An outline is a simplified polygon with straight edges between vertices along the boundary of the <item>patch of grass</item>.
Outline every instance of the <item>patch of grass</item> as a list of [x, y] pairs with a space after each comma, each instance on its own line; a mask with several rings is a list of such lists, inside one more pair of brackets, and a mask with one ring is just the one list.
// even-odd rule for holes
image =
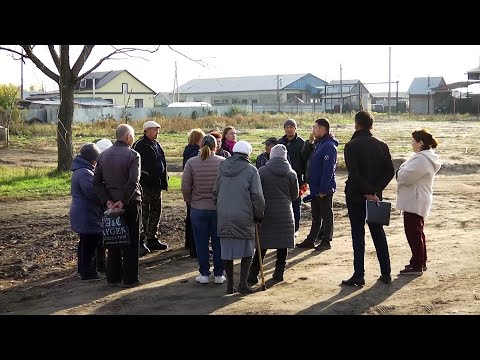
[[170, 175], [169, 178], [169, 190], [167, 191], [180, 191], [181, 187], [181, 176], [174, 176]]
[[40, 168], [10, 167], [6, 167], [0, 166], [0, 201], [28, 200], [39, 199], [48, 199], [70, 195], [71, 172], [58, 173], [55, 169], [46, 167]]

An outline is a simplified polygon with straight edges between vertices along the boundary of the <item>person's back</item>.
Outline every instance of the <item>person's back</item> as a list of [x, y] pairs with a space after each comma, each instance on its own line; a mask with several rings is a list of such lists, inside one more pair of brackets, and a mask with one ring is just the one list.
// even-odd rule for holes
[[117, 127], [116, 134], [117, 140], [113, 146], [103, 152], [98, 156], [93, 181], [94, 189], [102, 204], [109, 209], [121, 209], [125, 211], [123, 215], [128, 227], [130, 243], [121, 248], [108, 248], [107, 264], [106, 269], [107, 283], [111, 286], [133, 287], [139, 284], [138, 273], [139, 258], [138, 254], [142, 213], [141, 206], [142, 198], [140, 183], [140, 156], [136, 151], [131, 149], [135, 135], [132, 125], [122, 124]]
[[[135, 175], [136, 168], [132, 164], [136, 159], [140, 160], [140, 155], [134, 150], [128, 147], [126, 143], [120, 141], [116, 141], [113, 146], [101, 153], [97, 160], [96, 174], [101, 174], [105, 185], [105, 189], [109, 194], [111, 199], [115, 201], [120, 200], [125, 200], [126, 194], [132, 192], [126, 189], [132, 189], [134, 190], [132, 199], [141, 201], [141, 192], [139, 184], [140, 174]], [[102, 204], [106, 202], [104, 195], [102, 193]]]
[[[365, 235], [366, 201], [372, 201], [379, 202], [382, 198], [382, 192], [394, 175], [394, 169], [388, 146], [380, 140], [373, 137], [370, 131], [373, 125], [374, 118], [371, 112], [361, 110], [355, 116], [355, 132], [350, 140], [345, 146], [344, 153], [348, 176], [345, 189], [347, 209], [351, 227], [352, 242], [354, 253], [353, 263], [354, 267], [354, 274], [348, 280], [342, 280], [342, 284], [352, 286], [363, 286], [365, 282], [364, 275]], [[381, 274], [379, 280], [388, 285], [391, 281], [391, 267], [387, 240], [382, 224], [367, 223], [372, 237], [380, 266]]]
[[376, 194], [381, 200], [383, 190], [394, 176], [394, 170], [389, 149], [386, 143], [372, 136], [371, 132], [367, 129], [360, 129], [355, 132], [351, 140], [345, 146], [344, 152], [345, 156], [345, 161], [348, 172], [348, 178], [346, 182], [345, 191], [347, 202], [365, 202], [364, 194]]

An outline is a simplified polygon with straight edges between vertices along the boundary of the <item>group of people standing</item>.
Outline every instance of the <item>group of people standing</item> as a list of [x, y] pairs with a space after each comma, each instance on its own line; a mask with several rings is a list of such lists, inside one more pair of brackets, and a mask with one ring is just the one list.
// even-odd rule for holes
[[[116, 140], [113, 144], [107, 139], [83, 145], [72, 164], [72, 183], [71, 188], [72, 200], [70, 214], [71, 229], [80, 234], [78, 249], [78, 272], [82, 280], [98, 279], [102, 277], [101, 273], [105, 271], [107, 282], [110, 286], [132, 287], [139, 284], [138, 273], [139, 258], [152, 250], [167, 250], [167, 244], [160, 242], [157, 235], [161, 213], [162, 190], [168, 190], [168, 177], [164, 152], [156, 139], [160, 128], [159, 124], [153, 121], [148, 121], [143, 125], [144, 135], [135, 142], [135, 133], [132, 126], [125, 124], [119, 125], [116, 130]], [[105, 261], [105, 250], [102, 245], [103, 241], [103, 212], [107, 209], [122, 209], [129, 232], [130, 244], [120, 249], [109, 249]]]
[[[298, 136], [296, 120], [288, 119], [284, 122], [285, 135], [280, 138], [270, 137], [265, 142], [265, 152], [259, 155], [254, 165], [250, 160], [252, 147], [247, 141], [238, 141], [235, 127], [226, 127], [222, 133], [214, 129], [207, 133], [200, 129], [191, 130], [183, 155], [183, 171], [181, 189], [187, 210], [185, 222], [185, 248], [189, 249], [191, 258], [198, 258], [199, 273], [195, 280], [203, 285], [210, 282], [210, 255], [213, 259], [213, 281], [217, 284], [227, 283], [227, 294], [238, 292], [245, 294], [253, 292], [250, 286], [257, 283], [262, 259], [268, 249], [277, 249], [273, 280], [283, 281], [289, 249], [295, 248], [295, 237], [299, 228], [302, 196], [308, 186], [310, 193], [302, 198], [304, 202], [311, 202], [312, 221], [308, 237], [296, 247], [322, 251], [330, 249], [334, 230], [333, 197], [336, 190], [336, 174], [338, 141], [331, 132], [329, 119], [315, 119], [308, 141]], [[166, 250], [168, 245], [160, 241], [157, 234], [161, 212], [162, 191], [168, 190], [168, 177], [164, 152], [157, 140], [160, 124], [148, 120], [143, 126], [144, 136], [135, 142], [134, 130], [130, 125], [120, 124], [116, 131], [116, 143], [100, 151], [101, 142], [85, 144], [73, 163], [71, 221], [72, 229], [80, 234], [78, 257], [78, 271], [82, 279], [98, 278], [103, 265], [109, 285], [129, 287], [138, 285], [138, 258], [152, 250]], [[355, 132], [344, 148], [345, 163], [348, 173], [345, 190], [352, 239], [354, 272], [350, 279], [341, 281], [345, 285], [361, 286], [365, 284], [364, 269], [366, 200], [380, 202], [383, 191], [395, 175], [388, 144], [372, 136], [373, 116], [369, 111], [359, 111], [355, 116]], [[437, 142], [427, 129], [412, 132], [412, 149], [416, 153], [397, 170], [397, 209], [403, 210], [405, 233], [413, 255], [400, 274], [420, 274], [426, 270], [427, 255], [423, 227], [431, 207], [433, 180], [441, 165], [435, 151]], [[109, 249], [105, 264], [105, 251], [102, 247], [102, 216], [104, 209], [123, 208], [131, 240], [130, 244], [121, 249]], [[380, 281], [391, 283], [391, 271], [387, 240], [382, 225], [368, 223], [380, 265]], [[234, 287], [233, 264], [234, 259], [241, 259], [239, 285]], [[256, 236], [260, 243], [260, 249], [255, 250]]]

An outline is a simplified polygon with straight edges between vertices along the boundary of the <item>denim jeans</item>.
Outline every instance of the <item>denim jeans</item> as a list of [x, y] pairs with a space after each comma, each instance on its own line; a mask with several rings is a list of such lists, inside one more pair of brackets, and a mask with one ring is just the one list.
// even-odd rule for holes
[[[365, 233], [365, 229], [366, 207], [364, 202], [360, 203], [347, 203], [348, 215], [350, 220], [352, 241], [354, 254], [354, 278], [364, 278], [364, 273]], [[371, 236], [375, 247], [378, 260], [379, 261], [382, 275], [390, 275], [391, 271], [388, 247], [386, 236], [382, 225], [374, 224], [368, 224]]]
[[217, 214], [216, 210], [202, 210], [191, 208], [190, 215], [194, 235], [194, 239], [199, 265], [199, 271], [201, 275], [206, 276], [210, 275], [209, 246], [209, 240], [211, 240], [213, 252], [214, 274], [215, 276], [219, 276], [223, 275], [224, 266], [221, 257], [220, 239], [217, 235]]

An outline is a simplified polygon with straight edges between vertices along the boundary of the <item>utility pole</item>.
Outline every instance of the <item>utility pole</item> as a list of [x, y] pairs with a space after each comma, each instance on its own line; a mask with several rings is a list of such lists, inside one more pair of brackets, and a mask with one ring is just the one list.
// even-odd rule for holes
[[277, 96], [278, 110], [279, 114], [281, 110], [280, 107], [280, 91], [279, 93], [280, 87], [280, 75], [277, 75]]
[[389, 47], [389, 77], [388, 94], [388, 114], [390, 117], [391, 111], [391, 47]]
[[22, 57], [20, 58], [21, 68], [21, 80], [20, 93], [20, 97], [22, 101], [23, 99], [23, 68], [23, 50], [24, 52], [23, 47], [21, 53], [22, 53]]
[[340, 63], [340, 113], [343, 113], [343, 93], [342, 76], [342, 66]]

